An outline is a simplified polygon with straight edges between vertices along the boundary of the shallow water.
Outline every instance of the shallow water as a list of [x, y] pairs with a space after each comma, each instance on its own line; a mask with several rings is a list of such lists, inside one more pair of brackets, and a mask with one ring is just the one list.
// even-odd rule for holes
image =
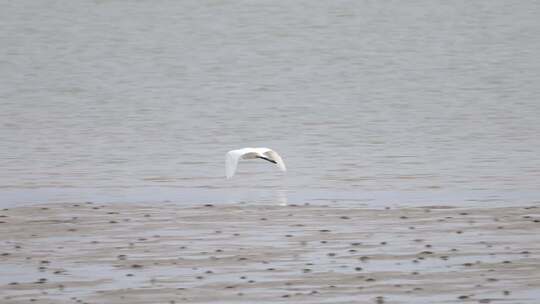
[[[351, 1], [315, 2], [298, 0], [279, 3], [268, 1], [22, 1], [4, 1], [0, 13], [0, 124], [0, 201], [1, 205], [62, 200], [131, 201], [146, 197], [151, 200], [204, 201], [210, 188], [219, 194], [207, 200], [294, 200], [348, 197], [382, 202], [386, 196], [423, 197], [422, 201], [444, 201], [446, 196], [456, 197], [455, 201], [499, 199], [511, 204], [537, 197], [540, 180], [540, 68], [539, 3], [534, 1], [407, 1]], [[290, 171], [284, 176], [263, 162], [241, 162], [236, 179], [224, 179], [224, 152], [246, 146], [268, 146], [281, 153]]]

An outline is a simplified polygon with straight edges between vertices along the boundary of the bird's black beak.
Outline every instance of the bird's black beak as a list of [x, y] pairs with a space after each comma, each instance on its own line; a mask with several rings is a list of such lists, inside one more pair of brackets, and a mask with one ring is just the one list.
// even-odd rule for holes
[[256, 157], [262, 159], [263, 159], [272, 163], [276, 164], [276, 161], [270, 159], [265, 157], [259, 156]]

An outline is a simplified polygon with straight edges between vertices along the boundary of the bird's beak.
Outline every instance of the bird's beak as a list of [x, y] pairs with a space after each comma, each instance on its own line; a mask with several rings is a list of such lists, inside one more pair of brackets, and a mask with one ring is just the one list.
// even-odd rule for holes
[[276, 161], [270, 159], [265, 157], [259, 156], [256, 157], [262, 159], [263, 159], [272, 163], [276, 164]]

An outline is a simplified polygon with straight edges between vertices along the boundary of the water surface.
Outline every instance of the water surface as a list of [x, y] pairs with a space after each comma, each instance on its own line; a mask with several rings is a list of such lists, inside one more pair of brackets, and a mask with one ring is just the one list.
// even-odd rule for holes
[[[539, 3], [532, 1], [313, 1], [22, 1], [3, 1], [0, 13], [0, 200], [2, 204], [64, 200], [135, 200], [140, 197], [180, 201], [231, 199], [250, 193], [246, 198], [292, 199], [350, 196], [384, 202], [386, 196], [422, 197], [423, 201], [441, 201], [440, 197], [454, 197], [456, 201], [501, 199], [509, 202], [534, 201], [540, 181], [540, 68]], [[280, 152], [290, 171], [284, 176], [264, 162], [241, 162], [237, 177], [229, 181], [224, 179], [224, 152], [247, 146], [268, 146]], [[210, 188], [217, 194], [205, 199]]]

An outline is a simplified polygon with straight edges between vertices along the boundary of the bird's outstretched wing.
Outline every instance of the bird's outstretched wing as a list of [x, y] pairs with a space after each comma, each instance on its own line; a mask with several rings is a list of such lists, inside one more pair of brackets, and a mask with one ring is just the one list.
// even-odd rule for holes
[[278, 153], [274, 151], [269, 149], [269, 151], [267, 151], [263, 154], [267, 155], [270, 159], [276, 161], [276, 165], [278, 166], [281, 171], [286, 171], [286, 167], [282, 159]]
[[230, 178], [234, 175], [237, 168], [238, 162], [242, 155], [243, 155], [243, 151], [239, 150], [232, 150], [227, 153], [225, 157], [226, 172], [226, 176], [228, 180]]

